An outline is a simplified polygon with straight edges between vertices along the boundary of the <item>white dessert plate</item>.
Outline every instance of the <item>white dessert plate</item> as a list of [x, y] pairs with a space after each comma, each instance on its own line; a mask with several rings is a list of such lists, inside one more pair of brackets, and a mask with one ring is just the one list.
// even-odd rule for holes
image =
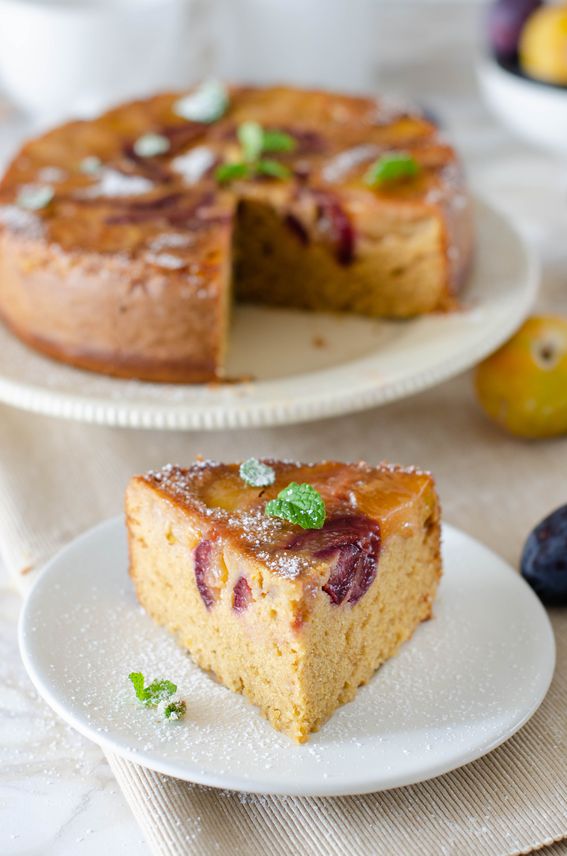
[[[20, 645], [24, 663], [39, 692], [56, 711], [75, 728], [110, 751], [165, 774], [211, 786], [260, 793], [327, 796], [370, 792], [406, 785], [443, 774], [490, 752], [525, 724], [543, 700], [551, 680], [555, 658], [554, 638], [546, 613], [534, 593], [511, 567], [475, 540], [448, 525], [444, 530], [445, 572], [432, 620], [423, 624], [396, 657], [386, 663], [353, 702], [339, 709], [328, 723], [303, 746], [276, 732], [243, 697], [228, 691], [195, 666], [164, 629], [157, 627], [137, 604], [127, 573], [127, 552], [123, 521], [117, 518], [105, 522], [76, 539], [47, 565], [25, 602], [20, 623]], [[178, 722], [167, 721], [137, 703], [127, 676], [132, 671], [142, 671], [147, 678], [165, 677], [174, 681], [187, 702], [187, 718]]]
[[165, 385], [119, 380], [81, 371], [47, 359], [29, 350], [0, 325], [0, 401], [30, 410], [94, 423], [143, 428], [205, 429], [260, 426], [299, 422], [363, 409], [409, 395], [454, 376], [479, 361], [509, 337], [525, 317], [533, 301], [538, 283], [537, 265], [531, 252], [506, 218], [481, 201], [476, 202], [477, 245], [475, 266], [464, 291], [462, 310], [451, 314], [435, 314], [399, 323], [347, 316], [242, 306], [235, 309], [227, 372], [231, 377], [254, 376], [254, 381], [208, 385]]

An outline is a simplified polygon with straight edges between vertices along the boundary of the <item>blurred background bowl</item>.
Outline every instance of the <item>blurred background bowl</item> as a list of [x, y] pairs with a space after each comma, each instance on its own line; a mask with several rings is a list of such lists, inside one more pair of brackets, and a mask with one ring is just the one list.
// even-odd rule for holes
[[478, 76], [480, 85], [489, 106], [505, 125], [529, 142], [556, 154], [567, 155], [567, 87], [555, 86], [525, 77], [506, 69], [491, 58], [485, 58], [478, 64]]
[[4, 90], [13, 103], [39, 120], [56, 121], [72, 115], [89, 116], [116, 102], [172, 86], [183, 85], [193, 74], [202, 41], [199, 34], [193, 34], [190, 20], [191, 12], [199, 0], [0, 0], [0, 79]]

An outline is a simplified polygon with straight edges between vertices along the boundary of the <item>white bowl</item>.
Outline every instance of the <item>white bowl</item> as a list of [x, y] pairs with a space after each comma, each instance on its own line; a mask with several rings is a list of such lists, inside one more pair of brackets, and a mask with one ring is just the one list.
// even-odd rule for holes
[[482, 91], [490, 107], [508, 127], [528, 141], [543, 148], [562, 155], [567, 155], [567, 88], [561, 88], [520, 76], [504, 69], [493, 60], [486, 58], [478, 65], [478, 76]]
[[0, 77], [6, 93], [25, 111], [42, 120], [57, 121], [73, 115], [91, 115], [118, 101], [184, 83], [188, 35], [187, 16], [192, 0], [75, 0], [69, 3], [58, 0], [0, 0]]

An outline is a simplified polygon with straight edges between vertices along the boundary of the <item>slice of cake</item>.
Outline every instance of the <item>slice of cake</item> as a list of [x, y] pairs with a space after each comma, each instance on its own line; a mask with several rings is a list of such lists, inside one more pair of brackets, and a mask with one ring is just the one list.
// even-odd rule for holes
[[212, 671], [224, 685], [249, 697], [275, 728], [302, 742], [325, 722], [338, 706], [352, 699], [358, 687], [413, 634], [420, 622], [429, 618], [441, 572], [439, 506], [432, 475], [412, 469], [331, 462], [304, 464], [268, 460], [241, 465], [200, 462], [187, 469], [170, 465], [130, 480], [126, 497], [131, 575], [140, 603], [155, 621], [169, 629], [203, 669]]

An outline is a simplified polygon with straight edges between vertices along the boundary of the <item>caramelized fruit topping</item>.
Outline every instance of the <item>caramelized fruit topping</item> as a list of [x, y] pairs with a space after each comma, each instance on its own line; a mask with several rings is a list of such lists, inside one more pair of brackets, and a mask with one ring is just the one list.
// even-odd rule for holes
[[376, 575], [381, 545], [380, 529], [378, 523], [362, 515], [347, 515], [326, 521], [321, 530], [307, 530], [295, 536], [289, 544], [288, 549], [311, 552], [316, 558], [335, 558], [328, 580], [323, 589], [333, 604], [338, 605], [346, 602], [354, 604], [365, 594], [374, 580]]

